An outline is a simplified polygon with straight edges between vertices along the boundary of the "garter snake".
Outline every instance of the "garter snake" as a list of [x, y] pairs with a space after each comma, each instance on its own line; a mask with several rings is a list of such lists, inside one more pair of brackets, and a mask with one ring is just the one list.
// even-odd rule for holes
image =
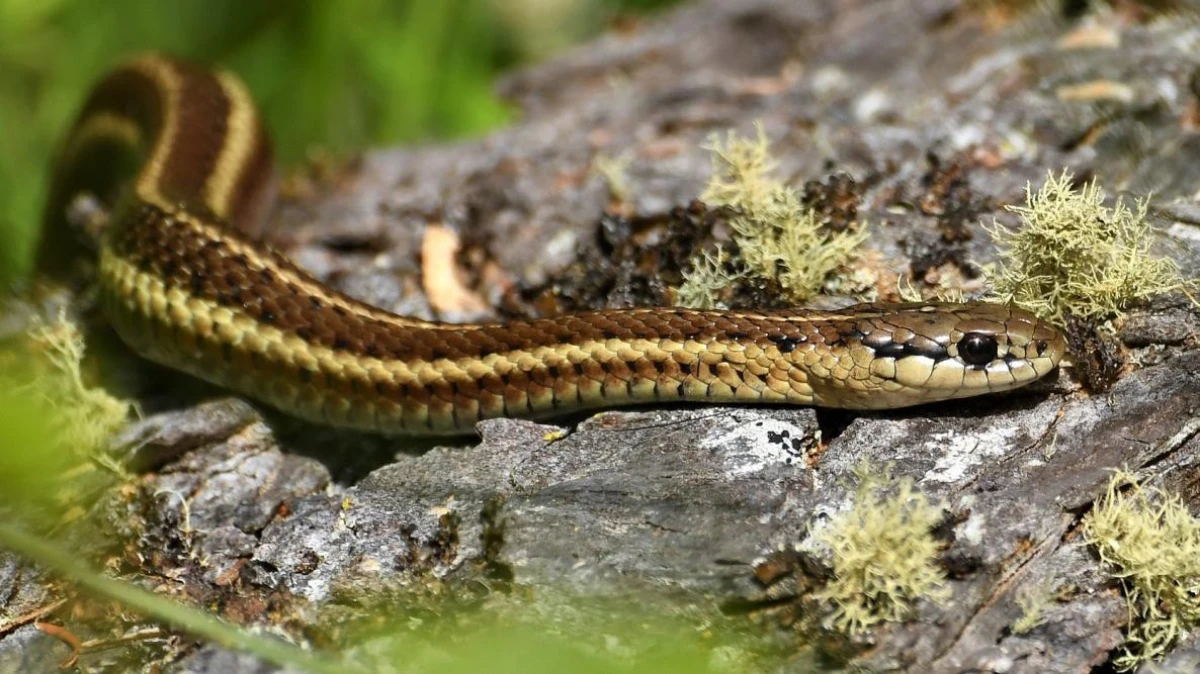
[[52, 275], [65, 273], [77, 252], [57, 221], [70, 197], [86, 189], [112, 205], [99, 239], [98, 283], [100, 304], [119, 336], [139, 354], [313, 421], [384, 432], [468, 432], [482, 418], [535, 415], [657, 401], [794, 403], [856, 409], [892, 408], [1011, 389], [1033, 381], [1053, 369], [1064, 353], [1064, 337], [1047, 323], [1024, 311], [995, 304], [862, 304], [841, 310], [705, 311], [671, 308], [613, 309], [542, 319], [483, 324], [449, 324], [404, 317], [356, 301], [313, 278], [251, 235], [273, 196], [270, 147], [248, 94], [237, 78], [150, 54], [132, 60], [112, 71], [95, 87], [65, 141], [55, 171], [38, 265]]

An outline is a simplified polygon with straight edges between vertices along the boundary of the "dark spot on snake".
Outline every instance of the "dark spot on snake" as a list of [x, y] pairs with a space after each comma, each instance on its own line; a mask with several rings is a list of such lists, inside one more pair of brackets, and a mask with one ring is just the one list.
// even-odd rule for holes
[[888, 342], [872, 347], [877, 358], [891, 358], [896, 359], [901, 358], [906, 355], [905, 345], [897, 342]]
[[574, 363], [573, 368], [576, 376], [581, 377], [584, 375], [584, 367], [582, 363]]
[[272, 311], [268, 310], [264, 310], [259, 314], [259, 319], [263, 322], [269, 324], [273, 323], [276, 317]]
[[610, 330], [604, 330], [602, 333], [603, 338], [607, 340], [608, 339], [616, 339], [617, 337], [616, 333]]
[[749, 336], [743, 332], [733, 332], [728, 335], [731, 340], [736, 341], [740, 341], [745, 339]]
[[322, 309], [322, 302], [318, 298], [310, 296], [309, 300], [314, 309]]
[[340, 337], [336, 337], [333, 342], [332, 347], [335, 350], [346, 350], [349, 346], [349, 341]]
[[781, 353], [789, 353], [795, 350], [801, 341], [794, 338], [783, 336], [772, 336], [768, 338], [776, 344]]
[[383, 354], [383, 350], [375, 342], [369, 342], [364, 345], [364, 353], [370, 357], [375, 358], [382, 358]]
[[431, 359], [435, 360], [440, 359], [446, 358], [446, 353], [440, 349], [434, 348], [431, 352]]
[[692, 375], [692, 363], [680, 363], [679, 367], [680, 371], [683, 375]]
[[559, 367], [556, 365], [550, 365], [546, 367], [548, 373], [551, 378], [557, 378], [561, 377]]
[[985, 365], [996, 359], [998, 355], [998, 342], [994, 336], [976, 332], [966, 333], [958, 343], [957, 347], [959, 356], [965, 364], [979, 366]]
[[657, 360], [653, 362], [654, 369], [660, 374], [664, 374], [665, 370], [665, 361]]
[[346, 312], [344, 308], [340, 306], [336, 306], [331, 307], [332, 311], [339, 316], [345, 316]]
[[298, 377], [302, 383], [310, 383], [312, 378], [312, 372], [305, 368], [300, 368], [298, 371]]

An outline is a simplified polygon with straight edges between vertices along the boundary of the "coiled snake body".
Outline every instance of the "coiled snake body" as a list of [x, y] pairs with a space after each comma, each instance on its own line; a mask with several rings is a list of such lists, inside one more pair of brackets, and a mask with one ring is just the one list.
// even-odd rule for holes
[[103, 310], [123, 340], [144, 356], [268, 403], [294, 415], [335, 425], [386, 432], [463, 432], [490, 416], [526, 416], [655, 401], [796, 403], [858, 409], [892, 408], [1010, 389], [1031, 382], [1054, 368], [1064, 353], [1064, 338], [1052, 326], [1021, 310], [993, 304], [862, 304], [839, 311], [703, 311], [669, 308], [622, 309], [493, 324], [445, 324], [402, 317], [362, 303], [329, 288], [249, 236], [270, 201], [272, 168], [268, 144], [248, 95], [237, 78], [146, 55], [117, 68], [97, 85], [65, 142], [56, 170], [39, 264], [51, 274], [65, 274], [77, 253], [59, 217], [71, 196], [88, 189], [114, 205], [99, 239], [99, 287]]

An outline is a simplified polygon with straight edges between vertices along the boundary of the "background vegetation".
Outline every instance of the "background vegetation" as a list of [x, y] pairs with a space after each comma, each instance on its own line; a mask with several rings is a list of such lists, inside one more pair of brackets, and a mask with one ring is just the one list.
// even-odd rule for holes
[[498, 72], [548, 55], [601, 30], [620, 15], [656, 10], [674, 0], [181, 0], [0, 0], [0, 242], [1, 280], [26, 274], [44, 197], [44, 187], [54, 148], [93, 81], [123, 55], [149, 49], [167, 51], [199, 62], [226, 66], [244, 76], [264, 113], [283, 164], [293, 164], [316, 146], [341, 154], [366, 147], [482, 133], [509, 120], [513, 112], [491, 95], [492, 82]]

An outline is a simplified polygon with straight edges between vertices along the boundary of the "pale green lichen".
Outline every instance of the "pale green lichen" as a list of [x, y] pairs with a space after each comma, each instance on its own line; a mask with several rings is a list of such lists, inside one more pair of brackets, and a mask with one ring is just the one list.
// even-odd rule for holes
[[756, 139], [741, 138], [731, 133], [724, 138], [715, 135], [706, 147], [712, 152], [713, 174], [701, 198], [711, 207], [727, 207], [731, 214], [728, 221], [738, 250], [737, 258], [723, 265], [714, 264], [714, 259], [701, 257], [690, 272], [688, 292], [677, 295], [677, 303], [686, 306], [700, 306], [714, 302], [712, 292], [706, 300], [700, 290], [721, 288], [729, 274], [753, 276], [774, 281], [792, 302], [804, 302], [818, 293], [832, 273], [852, 260], [856, 250], [866, 237], [864, 232], [832, 232], [823, 227], [818, 216], [803, 204], [800, 194], [771, 176], [776, 167], [762, 126], [758, 125]]
[[1083, 529], [1086, 540], [1096, 551], [1105, 567], [1119, 582], [1126, 600], [1129, 618], [1124, 653], [1113, 662], [1119, 671], [1132, 670], [1144, 662], [1161, 657], [1188, 631], [1200, 626], [1200, 521], [1191, 516], [1187, 506], [1179, 496], [1139, 484], [1135, 476], [1125, 471], [1117, 471], [1109, 482], [1105, 493], [1085, 520]]
[[624, 154], [617, 156], [612, 156], [600, 154], [593, 159], [591, 171], [604, 181], [612, 198], [624, 203], [630, 200], [632, 193], [632, 188], [628, 173], [632, 160], [632, 155]]
[[913, 285], [909, 277], [902, 275], [897, 279], [897, 294], [902, 302], [924, 302], [932, 300], [940, 302], [961, 303], [965, 301], [965, 295], [962, 289], [949, 285], [948, 279], [944, 277], [933, 287], [932, 292], [924, 293]]
[[128, 420], [130, 413], [137, 410], [131, 402], [114, 397], [103, 389], [91, 387], [86, 384], [81, 370], [85, 349], [85, 342], [77, 325], [60, 312], [55, 321], [38, 324], [29, 331], [30, 338], [50, 367], [47, 372], [28, 385], [32, 392], [46, 403], [56, 428], [60, 430], [59, 440], [66, 447], [83, 455], [92, 455]]
[[995, 223], [988, 230], [998, 248], [1001, 262], [990, 276], [998, 301], [1016, 304], [1062, 325], [1067, 314], [1083, 317], [1118, 317], [1135, 303], [1154, 295], [1185, 289], [1189, 284], [1180, 277], [1177, 262], [1150, 253], [1154, 233], [1146, 220], [1147, 201], [1139, 200], [1134, 211], [1119, 198], [1111, 208], [1105, 205], [1105, 193], [1094, 180], [1075, 190], [1070, 173], [1065, 171], [1056, 177], [1052, 172], [1038, 191], [1027, 185], [1026, 205], [1006, 207], [1021, 217], [1022, 225], [1014, 230]]
[[899, 622], [909, 618], [917, 600], [945, 601], [950, 595], [943, 572], [937, 563], [940, 546], [930, 532], [943, 520], [943, 509], [915, 489], [911, 478], [900, 479], [890, 490], [887, 477], [872, 474], [864, 465], [854, 471], [859, 480], [855, 501], [850, 510], [834, 517], [825, 528], [814, 534], [814, 542], [831, 552], [833, 578], [813, 596], [832, 608], [823, 621], [824, 627], [848, 634], [860, 634], [883, 622]]
[[690, 270], [684, 272], [684, 282], [676, 291], [675, 301], [677, 305], [697, 309], [712, 309], [721, 308], [725, 305], [720, 298], [723, 292], [728, 290], [735, 281], [745, 276], [747, 272], [731, 267], [730, 255], [719, 245], [714, 251], [707, 251], [696, 260]]
[[1057, 595], [1049, 582], [1024, 588], [1017, 594], [1016, 603], [1022, 612], [1021, 616], [1010, 625], [1010, 629], [1013, 634], [1020, 635], [1026, 634], [1044, 623], [1046, 610], [1051, 606]]

